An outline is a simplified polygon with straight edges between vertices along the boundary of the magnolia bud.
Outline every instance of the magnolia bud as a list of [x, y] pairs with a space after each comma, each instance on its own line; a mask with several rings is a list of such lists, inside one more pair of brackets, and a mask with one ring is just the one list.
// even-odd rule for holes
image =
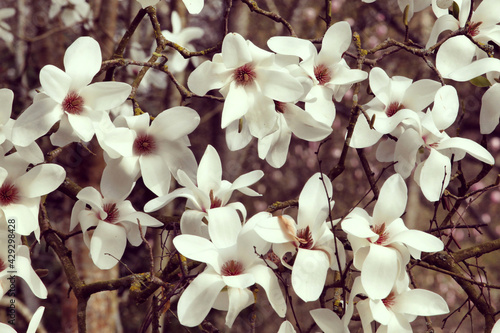
[[442, 9], [446, 9], [450, 7], [453, 3], [453, 0], [437, 0], [436, 2], [438, 7]]

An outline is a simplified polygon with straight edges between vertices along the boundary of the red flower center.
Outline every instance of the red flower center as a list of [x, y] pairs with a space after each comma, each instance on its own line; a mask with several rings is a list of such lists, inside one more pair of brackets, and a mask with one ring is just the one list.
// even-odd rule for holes
[[387, 231], [386, 232], [386, 227], [385, 223], [380, 224], [382, 225], [373, 226], [372, 229], [373, 232], [379, 235], [379, 238], [374, 242], [372, 242], [372, 243], [380, 245], [384, 245], [387, 240], [389, 237], [389, 235]]
[[66, 112], [72, 114], [78, 115], [82, 113], [84, 105], [84, 101], [82, 97], [75, 92], [73, 91], [72, 91], [67, 94], [62, 103], [62, 109]]
[[252, 64], [246, 64], [242, 66], [241, 66], [234, 70], [233, 74], [233, 78], [238, 86], [247, 86], [253, 83], [256, 78], [256, 73], [254, 69]]
[[479, 26], [484, 22], [481, 21], [479, 22], [471, 22], [468, 27], [467, 29], [467, 33], [472, 37], [473, 37], [477, 36], [480, 32]]
[[104, 221], [110, 223], [114, 223], [118, 220], [119, 214], [119, 212], [116, 206], [116, 203], [108, 203], [103, 206], [103, 209], [107, 214], [106, 220], [105, 218]]
[[13, 185], [9, 183], [4, 183], [0, 188], [0, 205], [5, 206], [6, 206], [13, 203], [17, 203], [19, 200], [19, 190]]
[[209, 194], [210, 202], [211, 202], [210, 209], [215, 208], [221, 207], [222, 205], [222, 200], [214, 196], [213, 191], [214, 190], [210, 190]]
[[395, 296], [393, 292], [391, 292], [386, 298], [382, 300], [383, 304], [387, 307], [385, 308], [391, 308], [395, 303]]
[[134, 142], [133, 147], [133, 151], [135, 155], [147, 155], [152, 153], [155, 152], [156, 148], [156, 143], [153, 137], [147, 134], [141, 134], [139, 135], [138, 135]]
[[286, 103], [282, 102], [281, 102], [274, 100], [275, 107], [275, 111], [279, 113], [285, 113], [286, 107]]
[[323, 85], [331, 81], [332, 77], [332, 75], [331, 71], [326, 65], [322, 64], [319, 65], [314, 67], [314, 74], [319, 83], [319, 85]]
[[306, 228], [298, 230], [296, 235], [299, 243], [299, 248], [310, 249], [312, 248], [314, 243], [312, 235], [312, 233], [308, 225]]
[[221, 269], [221, 274], [224, 276], [233, 276], [242, 274], [244, 270], [243, 265], [239, 262], [234, 260], [230, 260], [225, 263], [224, 264]]
[[4, 271], [7, 267], [6, 263], [0, 258], [0, 272]]
[[400, 110], [405, 108], [405, 106], [397, 102], [392, 102], [387, 108], [385, 112], [388, 117], [391, 117], [395, 114]]

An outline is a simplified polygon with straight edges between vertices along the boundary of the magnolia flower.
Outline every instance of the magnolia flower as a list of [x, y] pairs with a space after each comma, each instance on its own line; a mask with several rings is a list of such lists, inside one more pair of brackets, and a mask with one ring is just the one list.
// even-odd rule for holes
[[411, 124], [420, 121], [417, 112], [422, 110], [430, 104], [433, 100], [436, 92], [441, 86], [439, 82], [426, 79], [420, 80], [412, 83], [411, 79], [400, 76], [389, 77], [383, 69], [376, 67], [371, 70], [369, 77], [370, 87], [376, 97], [365, 105], [367, 114], [369, 118], [374, 120], [372, 129], [366, 119], [362, 114], [358, 118], [350, 143], [350, 146], [354, 148], [362, 148], [372, 146], [385, 134], [391, 134], [398, 137], [402, 129], [399, 125], [403, 122]]
[[[168, 40], [190, 50], [194, 50], [194, 46], [190, 42], [201, 38], [204, 34], [203, 28], [195, 27], [188, 27], [183, 29], [179, 14], [175, 11], [173, 11], [171, 17], [172, 32], [166, 30], [162, 31], [163, 36]], [[168, 67], [171, 73], [178, 73], [184, 71], [189, 63], [189, 59], [184, 58], [179, 52], [173, 50], [173, 52], [168, 52]], [[194, 60], [198, 58], [190, 58]]]
[[[398, 4], [400, 9], [404, 14], [404, 12], [407, 6], [408, 8], [408, 12], [407, 17], [409, 21], [413, 16], [415, 12], [421, 11], [431, 5], [431, 0], [398, 0]], [[372, 3], [376, 1], [377, 0], [362, 0], [363, 2], [368, 3]]]
[[[413, 333], [410, 323], [415, 320], [417, 316], [429, 316], [445, 314], [450, 311], [444, 299], [436, 293], [422, 289], [411, 289], [408, 287], [409, 279], [405, 272], [405, 278], [392, 288], [391, 292], [385, 297], [381, 299], [375, 299], [369, 298], [359, 301], [356, 306], [360, 315], [364, 333], [372, 333], [371, 324], [374, 320], [381, 324], [377, 332], [396, 333]], [[353, 284], [352, 293], [357, 294], [367, 294], [358, 276]]]
[[64, 25], [69, 27], [79, 23], [85, 20], [90, 24], [92, 23], [91, 19], [92, 13], [89, 4], [84, 0], [52, 0], [52, 2], [49, 11], [49, 18], [52, 19], [58, 15], [61, 15], [61, 18]]
[[[441, 33], [447, 30], [454, 31], [462, 27], [467, 27], [467, 34], [480, 44], [487, 44], [490, 40], [500, 46], [500, 39], [499, 35], [500, 31], [500, 17], [496, 14], [500, 8], [498, 0], [485, 0], [481, 1], [474, 12], [470, 15], [471, 8], [471, 0], [463, 0], [461, 1], [456, 1], [460, 8], [458, 20], [452, 14], [446, 14], [439, 17], [435, 23], [426, 46], [428, 48], [436, 43], [438, 38]], [[468, 21], [469, 15], [471, 20]]]
[[343, 21], [333, 25], [328, 29], [323, 38], [321, 50], [318, 54], [315, 46], [309, 41], [292, 37], [272, 37], [268, 42], [269, 48], [275, 52], [281, 54], [297, 56], [302, 59], [299, 65], [305, 73], [313, 82], [313, 86], [305, 98], [305, 109], [316, 120], [323, 123], [328, 126], [331, 126], [335, 118], [335, 106], [332, 99], [334, 98], [339, 101], [352, 84], [366, 79], [368, 75], [366, 72], [356, 69], [350, 69], [342, 58], [343, 54], [348, 49], [351, 42], [352, 36], [351, 28], [347, 22]]
[[209, 211], [211, 221], [208, 225], [211, 241], [201, 237], [192, 235], [180, 235], [174, 238], [173, 242], [177, 250], [186, 257], [207, 264], [206, 269], [193, 280], [182, 294], [177, 307], [177, 312], [181, 325], [193, 327], [201, 323], [212, 307], [222, 310], [228, 311], [226, 317], [226, 326], [231, 327], [240, 311], [255, 302], [254, 294], [248, 288], [255, 284], [260, 285], [265, 291], [270, 304], [280, 317], [284, 317], [286, 312], [286, 303], [276, 277], [273, 272], [256, 253], [266, 253], [269, 247], [262, 243], [252, 230], [255, 224], [255, 220], [249, 220], [243, 227], [236, 211], [229, 206]]
[[[492, 133], [499, 123], [500, 111], [498, 107], [500, 100], [499, 95], [500, 89], [500, 85], [497, 81], [500, 70], [500, 60], [495, 58], [482, 58], [473, 61], [477, 47], [466, 36], [455, 36], [444, 42], [440, 48], [436, 57], [436, 66], [443, 76], [460, 82], [468, 81], [486, 73], [492, 86], [483, 94], [479, 120], [481, 134], [488, 134]], [[460, 58], [455, 55], [460, 53]]]
[[28, 171], [25, 171], [30, 163], [25, 160], [16, 152], [7, 156], [0, 156], [0, 211], [8, 218], [14, 217], [18, 222], [16, 228], [16, 232], [26, 236], [35, 231], [36, 238], [39, 239], [39, 234], [38, 215], [41, 196], [45, 195], [57, 189], [65, 179], [66, 172], [61, 166], [54, 164], [43, 164], [35, 166]]
[[[395, 170], [404, 178], [408, 177], [416, 164], [415, 180], [420, 186], [425, 197], [430, 201], [434, 202], [438, 200], [449, 183], [451, 174], [451, 156], [456, 161], [460, 160], [468, 153], [483, 162], [489, 164], [494, 164], [494, 158], [485, 148], [471, 140], [457, 137], [452, 139], [444, 132], [455, 120], [458, 113], [459, 103], [457, 92], [452, 86], [444, 86], [437, 91], [433, 109], [419, 114], [421, 118], [420, 127], [410, 128], [403, 132], [396, 142], [389, 140], [382, 142], [377, 151], [377, 158], [381, 161], [396, 161]], [[429, 152], [428, 158], [424, 160], [423, 154]]]
[[361, 271], [361, 282], [366, 293], [371, 299], [384, 299], [389, 295], [397, 280], [404, 278], [406, 264], [410, 261], [410, 255], [420, 260], [421, 251], [434, 252], [442, 250], [444, 246], [441, 240], [431, 235], [421, 231], [408, 229], [400, 217], [405, 210], [407, 201], [407, 188], [405, 182], [399, 174], [395, 174], [387, 179], [380, 191], [379, 197], [375, 205], [372, 218], [364, 209], [355, 207], [342, 223], [342, 229], [346, 232], [354, 253], [354, 266]]
[[4, 89], [0, 89], [0, 100], [2, 103], [0, 106], [0, 145], [4, 152], [9, 152], [14, 146], [18, 154], [28, 162], [35, 164], [40, 163], [44, 161], [43, 153], [37, 143], [33, 142], [25, 147], [12, 144], [11, 139], [13, 125], [14, 127], [15, 120], [11, 119], [12, 106], [14, 98], [13, 92], [9, 89], [2, 88]]
[[[328, 201], [332, 194], [332, 187], [326, 175], [316, 173], [306, 183], [300, 194], [297, 222], [289, 215], [276, 216], [263, 212], [255, 216], [256, 222], [255, 232], [265, 240], [273, 244], [273, 250], [281, 259], [284, 266], [292, 269], [292, 285], [295, 292], [301, 299], [307, 302], [317, 300], [323, 290], [329, 268], [339, 271], [345, 264], [345, 253], [342, 243], [336, 239], [325, 221], [328, 217], [333, 202]], [[288, 253], [294, 254], [295, 258], [292, 268], [283, 257]]]
[[193, 71], [188, 79], [188, 86], [195, 94], [202, 95], [212, 89], [218, 89], [225, 98], [222, 114], [221, 126], [223, 129], [243, 118], [246, 120], [250, 133], [257, 138], [262, 138], [276, 130], [277, 114], [275, 110], [274, 100], [282, 102], [292, 102], [297, 100], [303, 93], [302, 85], [285, 69], [275, 64], [275, 55], [259, 48], [236, 33], [230, 33], [224, 38], [222, 46], [222, 53], [215, 54], [212, 60], [204, 62]]
[[48, 132], [56, 122], [60, 121], [58, 130], [51, 137], [52, 145], [61, 146], [81, 140], [87, 142], [91, 140], [95, 132], [93, 122], [99, 121], [106, 111], [122, 104], [127, 98], [131, 91], [131, 86], [125, 83], [117, 82], [99, 82], [88, 85], [100, 69], [102, 58], [99, 44], [90, 37], [80, 37], [67, 49], [64, 58], [65, 72], [54, 66], [50, 65], [44, 66], [40, 72], [40, 81], [43, 92], [35, 97], [34, 103], [19, 116], [12, 130], [12, 142], [16, 145], [25, 147], [41, 136]]
[[315, 322], [322, 331], [326, 333], [349, 333], [348, 325], [349, 321], [345, 322], [346, 321], [340, 319], [336, 313], [329, 309], [324, 308], [315, 309], [310, 311], [311, 316], [312, 316]]
[[[45, 307], [41, 306], [35, 311], [35, 312], [31, 318], [30, 322], [26, 331], [26, 333], [36, 333], [36, 331], [39, 325], [45, 309]], [[0, 328], [3, 333], [18, 333], [12, 327], [6, 324], [2, 323], [0, 323]]]
[[[127, 239], [132, 246], [139, 246], [142, 242], [141, 231], [144, 236], [148, 227], [159, 227], [164, 224], [144, 213], [136, 211], [129, 200], [123, 200], [128, 194], [123, 197], [102, 197], [100, 193], [92, 187], [86, 187], [80, 191], [77, 195], [78, 200], [73, 207], [71, 217], [70, 232], [79, 223], [82, 229], [84, 242], [90, 250], [90, 255], [95, 265], [101, 269], [109, 269], [115, 266], [122, 257], [126, 247]], [[87, 205], [91, 207], [90, 210], [86, 208]], [[105, 184], [101, 183], [103, 189]]]
[[[15, 224], [8, 223], [5, 217], [1, 216], [0, 221], [0, 243], [3, 245], [0, 249], [0, 298], [7, 294], [11, 297], [16, 296], [9, 292], [11, 285], [16, 283], [17, 278], [23, 279], [36, 297], [43, 299], [47, 298], [47, 290], [43, 283], [31, 265], [30, 250], [27, 246], [21, 245], [21, 240], [19, 236], [14, 234], [16, 238], [12, 238], [13, 231], [17, 232], [16, 228], [19, 226], [19, 219], [17, 219]], [[14, 220], [6, 216], [9, 221]], [[9, 251], [14, 249], [14, 252]], [[15, 240], [13, 242], [8, 240]]]
[[310, 113], [306, 112], [296, 105], [292, 103], [275, 102], [275, 106], [278, 113], [278, 122], [277, 120], [278, 129], [272, 133], [259, 140], [258, 147], [259, 158], [266, 160], [270, 165], [276, 168], [281, 168], [286, 161], [292, 132], [301, 139], [309, 141], [319, 141], [325, 138], [332, 132], [332, 128], [314, 119]]
[[197, 185], [193, 183], [189, 176], [182, 170], [178, 170], [177, 176], [180, 184], [185, 187], [177, 189], [168, 194], [149, 201], [144, 208], [145, 212], [150, 212], [155, 211], [163, 207], [176, 198], [183, 197], [188, 199], [186, 206], [188, 208], [182, 215], [180, 224], [182, 233], [202, 236], [208, 238], [208, 231], [207, 226], [204, 222], [204, 219], [208, 219], [210, 210], [222, 207], [230, 207], [240, 212], [245, 220], [246, 218], [246, 209], [240, 202], [228, 203], [233, 191], [237, 190], [249, 196], [258, 196], [261, 195], [248, 187], [262, 178], [264, 174], [261, 170], [256, 170], [238, 177], [233, 184], [225, 180], [222, 180], [222, 167], [220, 158], [216, 150], [210, 145], [208, 145], [198, 167], [197, 176]]
[[134, 185], [136, 180], [142, 175], [145, 186], [158, 196], [166, 195], [169, 191], [171, 179], [169, 173], [176, 177], [178, 169], [182, 169], [191, 177], [195, 174], [196, 161], [192, 151], [188, 148], [190, 143], [187, 135], [193, 131], [199, 123], [200, 119], [196, 111], [190, 108], [178, 106], [163, 111], [150, 123], [150, 116], [146, 113], [136, 116], [119, 116], [114, 122], [118, 127], [107, 130], [99, 130], [97, 134], [100, 145], [107, 154], [105, 160], [107, 164], [102, 176], [106, 183], [114, 184], [113, 189], [118, 197], [129, 192]]

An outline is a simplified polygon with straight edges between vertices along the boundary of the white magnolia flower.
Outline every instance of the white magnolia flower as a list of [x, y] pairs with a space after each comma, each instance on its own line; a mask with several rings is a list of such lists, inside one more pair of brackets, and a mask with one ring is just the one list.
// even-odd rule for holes
[[262, 178], [265, 174], [260, 170], [256, 170], [238, 177], [232, 184], [226, 180], [222, 180], [222, 166], [220, 158], [216, 150], [210, 145], [208, 145], [198, 167], [197, 176], [197, 186], [183, 170], [179, 170], [177, 176], [180, 184], [183, 188], [176, 189], [170, 193], [152, 200], [147, 203], [144, 208], [145, 212], [150, 212], [155, 211], [163, 207], [176, 198], [181, 197], [187, 198], [186, 210], [182, 215], [180, 223], [182, 233], [201, 236], [208, 238], [208, 230], [204, 219], [207, 219], [210, 224], [209, 215], [210, 210], [222, 207], [230, 207], [240, 212], [245, 220], [247, 213], [245, 207], [240, 202], [228, 203], [233, 191], [237, 190], [249, 196], [258, 196], [261, 195], [248, 187]]
[[408, 229], [400, 217], [405, 210], [407, 201], [407, 188], [405, 182], [398, 173], [387, 179], [380, 191], [379, 197], [375, 205], [372, 218], [365, 210], [355, 207], [342, 223], [342, 229], [346, 232], [354, 253], [354, 266], [361, 271], [361, 282], [366, 293], [371, 299], [383, 299], [388, 296], [398, 279], [402, 279], [406, 273], [405, 268], [410, 259], [410, 255], [420, 260], [421, 251], [434, 252], [442, 250], [444, 246], [441, 240], [427, 233], [421, 231]]
[[226, 317], [226, 326], [231, 327], [240, 311], [255, 302], [254, 294], [248, 288], [255, 284], [260, 285], [265, 291], [270, 304], [280, 317], [284, 317], [286, 312], [286, 303], [276, 277], [273, 272], [256, 253], [266, 253], [268, 248], [252, 230], [255, 225], [255, 220], [250, 220], [242, 227], [237, 211], [229, 207], [225, 207], [210, 211], [210, 222], [208, 226], [212, 242], [202, 237], [191, 235], [178, 235], [173, 241], [176, 248], [183, 256], [207, 264], [206, 269], [194, 279], [182, 294], [178, 303], [177, 312], [181, 325], [193, 327], [201, 323], [212, 307], [221, 310], [228, 311]]
[[[275, 216], [264, 212], [258, 214], [253, 218], [257, 220], [255, 231], [260, 237], [273, 244], [273, 250], [281, 259], [284, 266], [292, 269], [292, 285], [295, 292], [301, 299], [307, 302], [317, 300], [323, 290], [329, 268], [339, 271], [339, 266], [343, 268], [345, 264], [345, 253], [342, 243], [336, 239], [325, 221], [328, 217], [333, 201], [329, 202], [332, 192], [332, 186], [327, 176], [316, 173], [306, 183], [300, 194], [297, 222], [289, 215]], [[295, 258], [292, 268], [283, 258], [288, 253], [294, 254]]]
[[26, 236], [34, 232], [37, 239], [39, 239], [39, 234], [38, 215], [41, 196], [45, 195], [57, 189], [65, 179], [66, 172], [61, 166], [54, 164], [45, 164], [37, 165], [26, 172], [29, 162], [25, 161], [17, 152], [7, 156], [0, 156], [0, 209], [4, 214], [6, 218], [15, 217], [19, 223], [16, 227], [16, 232]]
[[500, 17], [496, 14], [500, 9], [500, 3], [496, 0], [483, 0], [472, 13], [470, 21], [468, 21], [471, 8], [471, 0], [456, 1], [460, 8], [458, 21], [452, 14], [446, 14], [439, 17], [434, 24], [432, 31], [426, 46], [428, 48], [436, 43], [438, 38], [441, 33], [447, 30], [454, 31], [465, 26], [469, 22], [467, 26], [467, 33], [476, 41], [482, 44], [486, 44], [491, 41], [500, 46]]
[[467, 153], [485, 163], [494, 164], [493, 156], [482, 146], [471, 140], [459, 137], [451, 138], [444, 132], [455, 120], [458, 113], [459, 103], [457, 92], [452, 86], [444, 86], [437, 91], [432, 111], [428, 109], [427, 113], [420, 112], [421, 121], [419, 126], [407, 129], [400, 136], [397, 142], [390, 140], [381, 143], [377, 151], [377, 159], [387, 162], [396, 160], [395, 169], [403, 178], [407, 178], [417, 163], [417, 168], [415, 172], [415, 180], [420, 186], [425, 197], [430, 201], [434, 202], [438, 200], [449, 183], [451, 174], [451, 156], [456, 161], [461, 160]]
[[[110, 269], [116, 265], [123, 255], [128, 240], [131, 245], [138, 246], [143, 242], [139, 228], [138, 219], [140, 223], [142, 232], [145, 235], [147, 227], [159, 227], [164, 225], [161, 222], [144, 213], [135, 211], [130, 201], [123, 199], [127, 196], [121, 197], [102, 197], [100, 193], [92, 187], [86, 187], [80, 191], [77, 195], [78, 200], [75, 204], [72, 211], [71, 219], [70, 232], [79, 223], [82, 229], [84, 242], [90, 250], [90, 255], [95, 265], [101, 269]], [[86, 204], [90, 206], [90, 210], [86, 208]], [[106, 185], [101, 182], [103, 189]]]
[[14, 147], [21, 157], [30, 163], [37, 164], [44, 161], [43, 153], [37, 143], [33, 142], [25, 147], [15, 145], [11, 142], [12, 130], [15, 120], [11, 119], [12, 106], [14, 98], [13, 92], [9, 89], [2, 88], [4, 89], [0, 89], [0, 100], [2, 103], [0, 106], [0, 145], [4, 152], [8, 152]]
[[92, 13], [90, 6], [85, 0], [52, 0], [52, 2], [49, 11], [49, 18], [52, 19], [58, 15], [61, 15], [61, 18], [64, 25], [69, 27], [74, 25], [80, 23], [85, 20], [90, 27], [92, 23], [91, 19]]
[[366, 79], [368, 75], [366, 72], [356, 69], [350, 69], [342, 57], [344, 53], [348, 49], [352, 39], [352, 34], [350, 26], [347, 22], [343, 21], [333, 25], [328, 29], [323, 38], [321, 50], [318, 54], [315, 46], [309, 41], [292, 37], [272, 37], [268, 42], [269, 48], [275, 52], [280, 54], [297, 56], [302, 59], [299, 65], [308, 77], [312, 80], [313, 84], [309, 92], [305, 98], [305, 110], [312, 115], [314, 119], [327, 125], [331, 126], [335, 118], [335, 107], [333, 98], [339, 102], [352, 84]]
[[[31, 266], [30, 249], [24, 245], [18, 245], [22, 243], [18, 234], [15, 238], [11, 238], [12, 233], [10, 228], [14, 227], [14, 224], [7, 224], [6, 218], [2, 216], [0, 222], [1, 226], [0, 235], [0, 242], [3, 246], [0, 249], [0, 298], [7, 294], [9, 297], [15, 297], [15, 290], [13, 294], [10, 290], [11, 284], [16, 282], [17, 277], [23, 279], [36, 297], [43, 299], [47, 298], [47, 290], [40, 278]], [[19, 224], [20, 218], [16, 218], [15, 229]], [[9, 225], [9, 229], [7, 229], [6, 225]], [[14, 242], [9, 242], [9, 240], [14, 240]], [[14, 250], [13, 253], [8, 250]]]
[[320, 308], [316, 309], [310, 311], [310, 313], [313, 318], [315, 322], [322, 331], [326, 333], [349, 333], [348, 325], [349, 321], [345, 322], [344, 318], [351, 317], [344, 315], [343, 319], [340, 319], [336, 313], [329, 309], [324, 308]]
[[9, 47], [11, 47], [12, 46], [13, 38], [10, 25], [2, 21], [4, 20], [14, 16], [15, 14], [15, 9], [13, 8], [1, 8], [0, 11], [0, 38], [4, 40]]
[[200, 119], [196, 111], [190, 108], [178, 106], [163, 111], [150, 123], [150, 116], [146, 113], [136, 116], [119, 116], [115, 121], [116, 128], [97, 132], [97, 136], [101, 146], [106, 153], [105, 159], [107, 164], [103, 174], [103, 180], [109, 184], [114, 184], [111, 190], [116, 192], [115, 196], [120, 196], [129, 192], [134, 185], [136, 180], [142, 175], [144, 183], [152, 192], [159, 196], [166, 195], [170, 191], [171, 174], [176, 178], [178, 169], [183, 169], [190, 177], [194, 176], [196, 168], [196, 160], [192, 152], [189, 148], [190, 143], [187, 135], [193, 131], [199, 123]]
[[314, 119], [310, 113], [306, 112], [296, 105], [292, 103], [275, 102], [275, 106], [278, 113], [277, 130], [261, 139], [259, 139], [258, 146], [259, 157], [266, 160], [270, 165], [276, 168], [282, 167], [286, 161], [292, 133], [301, 139], [309, 141], [319, 141], [327, 137], [332, 131], [331, 127]]
[[[449, 39], [445, 42], [441, 46], [436, 57], [436, 66], [443, 76], [459, 82], [465, 82], [486, 73], [492, 86], [483, 94], [479, 120], [481, 134], [488, 134], [492, 133], [499, 123], [500, 111], [498, 107], [500, 100], [499, 96], [500, 89], [500, 85], [497, 81], [500, 71], [500, 60], [495, 58], [484, 58], [473, 60], [476, 54], [477, 46], [464, 36], [456, 36]], [[460, 57], [455, 56], [460, 53]]]
[[494, 333], [500, 333], [500, 320], [497, 320], [491, 332]]
[[363, 114], [358, 117], [350, 143], [350, 146], [354, 148], [364, 148], [374, 145], [385, 134], [391, 134], [398, 137], [403, 129], [399, 126], [402, 122], [411, 124], [419, 121], [419, 117], [417, 113], [427, 107], [434, 99], [435, 93], [441, 86], [439, 82], [427, 79], [419, 80], [412, 83], [411, 79], [400, 76], [389, 77], [382, 68], [376, 67], [371, 70], [369, 77], [370, 87], [376, 97], [365, 105], [367, 114], [370, 119], [375, 118], [372, 129]]
[[29, 145], [35, 140], [49, 131], [56, 122], [60, 121], [58, 130], [51, 137], [51, 142], [58, 147], [81, 140], [88, 143], [94, 135], [95, 131], [93, 122], [98, 122], [107, 111], [124, 103], [131, 91], [131, 86], [121, 82], [98, 82], [89, 85], [96, 73], [100, 70], [102, 58], [99, 44], [90, 37], [80, 37], [67, 49], [64, 58], [65, 72], [52, 65], [45, 65], [40, 72], [40, 81], [43, 92], [35, 97], [34, 103], [19, 116], [12, 130], [12, 143], [24, 147]]
[[[179, 45], [189, 50], [194, 51], [195, 49], [191, 42], [192, 41], [201, 38], [204, 34], [203, 28], [195, 27], [187, 27], [183, 29], [179, 14], [175, 11], [173, 11], [171, 17], [172, 32], [165, 30], [162, 33], [166, 39]], [[184, 71], [190, 60], [185, 58], [178, 52], [172, 49], [172, 52], [167, 52], [168, 60], [167, 65], [171, 73], [178, 73]], [[195, 56], [192, 60], [198, 59]]]
[[[423, 289], [411, 289], [408, 287], [409, 279], [405, 272], [405, 278], [397, 283], [386, 297], [379, 299], [375, 299], [369, 298], [359, 301], [356, 306], [360, 315], [364, 333], [372, 333], [371, 322], [374, 320], [381, 324], [377, 332], [394, 333], [413, 333], [410, 323], [414, 321], [417, 316], [429, 316], [445, 314], [450, 311], [444, 299], [439, 295], [433, 292]], [[367, 294], [358, 276], [353, 284], [352, 293], [357, 294]]]
[[257, 138], [261, 138], [276, 130], [277, 114], [275, 110], [274, 100], [284, 102], [294, 102], [302, 95], [303, 91], [302, 85], [284, 68], [275, 64], [275, 54], [259, 48], [236, 33], [231, 33], [225, 36], [222, 46], [222, 53], [215, 54], [212, 60], [204, 62], [193, 71], [188, 79], [188, 87], [196, 94], [203, 95], [210, 90], [218, 89], [225, 98], [222, 114], [221, 126], [223, 129], [238, 122], [242, 117], [246, 120], [250, 133]]
[[[32, 317], [28, 326], [26, 333], [36, 333], [36, 331], [39, 325], [43, 315], [45, 308], [46, 307], [40, 306], [35, 312]], [[17, 331], [10, 326], [6, 324], [2, 323], [0, 323], [0, 330], [4, 333], [17, 333]]]

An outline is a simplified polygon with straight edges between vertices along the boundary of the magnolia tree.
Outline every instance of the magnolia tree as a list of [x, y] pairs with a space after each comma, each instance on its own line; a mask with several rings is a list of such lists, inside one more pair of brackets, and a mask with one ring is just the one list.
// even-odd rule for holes
[[[111, 306], [99, 309], [90, 302], [100, 295], [128, 300], [114, 321], [122, 324], [98, 329], [104, 332], [217, 331], [300, 332], [402, 332], [469, 331], [500, 332], [500, 324], [495, 325], [498, 308], [498, 262], [487, 255], [500, 248], [497, 204], [500, 200], [495, 152], [499, 151], [500, 60], [494, 56], [500, 44], [500, 8], [497, 0], [478, 0], [318, 1], [169, 1], [145, 0], [102, 3], [52, 0], [42, 29], [20, 30], [23, 14], [41, 18], [25, 1], [0, 10], [0, 30], [7, 56], [2, 61], [15, 61], [0, 92], [0, 289], [5, 310], [1, 332], [64, 331], [65, 323], [77, 322], [73, 331], [88, 332], [93, 311], [111, 316]], [[41, 63], [39, 70], [18, 59], [48, 55], [56, 64]], [[83, 272], [80, 252], [92, 260], [93, 279]], [[66, 50], [41, 48], [36, 55], [24, 46], [43, 42]], [[105, 16], [126, 6], [131, 17]], [[117, 277], [101, 277], [100, 271], [116, 271]], [[58, 285], [67, 284], [66, 294], [57, 296]], [[71, 165], [64, 157], [70, 154], [81, 159]], [[63, 304], [71, 300], [77, 304], [69, 312]], [[93, 174], [94, 184], [81, 176]], [[104, 44], [112, 49], [105, 57]]]

